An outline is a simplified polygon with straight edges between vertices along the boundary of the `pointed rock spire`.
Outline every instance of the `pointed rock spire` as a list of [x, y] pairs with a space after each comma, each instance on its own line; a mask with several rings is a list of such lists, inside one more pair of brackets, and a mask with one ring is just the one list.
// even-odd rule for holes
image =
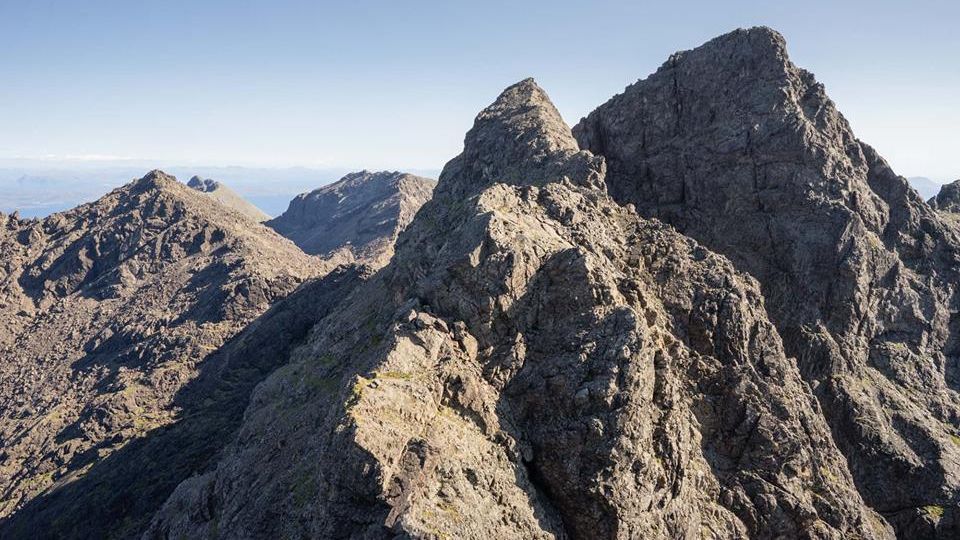
[[579, 149], [570, 129], [546, 94], [531, 77], [506, 88], [495, 101], [477, 116], [473, 128], [466, 134], [463, 153], [448, 163], [441, 175], [437, 196], [466, 196], [496, 182], [520, 185], [536, 185], [566, 179], [575, 184], [602, 188], [604, 171], [603, 160]]

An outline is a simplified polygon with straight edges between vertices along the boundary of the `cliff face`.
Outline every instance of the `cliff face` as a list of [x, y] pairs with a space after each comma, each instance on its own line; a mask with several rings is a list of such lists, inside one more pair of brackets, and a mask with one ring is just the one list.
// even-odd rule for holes
[[363, 171], [350, 174], [330, 185], [299, 196], [292, 200], [287, 211], [266, 224], [290, 239], [305, 251], [341, 263], [357, 262], [377, 267], [385, 265], [393, 254], [393, 246], [399, 233], [410, 223], [418, 210], [431, 196], [436, 181], [404, 173]]
[[812, 75], [789, 62], [782, 37], [769, 29], [759, 28], [730, 33], [691, 51], [676, 54], [653, 75], [634, 84], [582, 120], [573, 131], [582, 147], [607, 158], [609, 193], [622, 204], [633, 204], [640, 215], [659, 218], [731, 261], [758, 280], [772, 320], [818, 399], [864, 499], [898, 526], [905, 537], [957, 534], [956, 510], [960, 497], [960, 404], [958, 400], [957, 297], [958, 240], [947, 224], [867, 145], [860, 142]]
[[604, 160], [580, 149], [543, 91], [528, 79], [510, 88], [479, 115], [461, 154], [445, 167], [434, 196], [400, 238], [392, 264], [356, 290], [313, 330], [309, 343], [255, 391], [238, 436], [214, 471], [183, 483], [152, 522], [147, 538], [275, 537], [280, 536], [388, 538], [398, 536], [472, 538], [773, 538], [777, 537], [886, 538], [893, 534], [884, 521], [864, 504], [816, 402], [766, 314], [758, 283], [697, 243], [618, 204], [604, 192]]
[[[304, 281], [325, 271], [324, 265], [272, 231], [232, 212], [157, 170], [91, 204], [41, 220], [6, 219], [0, 234], [0, 443], [0, 517], [30, 518], [23, 505], [65, 488], [134, 441], [176, 421], [183, 410], [181, 391], [196, 378], [212, 354], [278, 300], [287, 296]], [[77, 494], [73, 502], [94, 507], [109, 500], [118, 505], [105, 513], [121, 522], [128, 501], [147, 497], [139, 493], [122, 500], [114, 493], [93, 489]], [[66, 518], [65, 511], [36, 522], [33, 534], [55, 534], [54, 518]], [[64, 519], [62, 532], [96, 537], [96, 532]], [[146, 459], [125, 480], [132, 484], [149, 465]], [[172, 476], [173, 485], [185, 478]]]
[[203, 193], [224, 205], [244, 215], [257, 222], [264, 222], [269, 220], [270, 216], [239, 195], [223, 183], [210, 179], [202, 179], [197, 176], [193, 176], [187, 183], [188, 187]]

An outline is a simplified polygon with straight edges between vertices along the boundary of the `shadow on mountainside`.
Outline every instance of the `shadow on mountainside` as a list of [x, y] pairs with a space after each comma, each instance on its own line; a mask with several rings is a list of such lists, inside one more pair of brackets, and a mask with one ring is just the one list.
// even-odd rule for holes
[[[137, 536], [180, 482], [215, 465], [217, 456], [239, 426], [252, 389], [276, 368], [284, 364], [292, 350], [302, 342], [316, 322], [325, 317], [350, 290], [367, 277], [367, 270], [355, 267], [339, 268], [325, 277], [308, 282], [269, 309], [240, 333], [202, 361], [199, 376], [181, 389], [174, 399], [173, 407], [179, 410], [178, 421], [151, 431], [97, 462], [82, 477], [55, 486], [0, 523], [0, 538], [123, 538]], [[96, 460], [96, 448], [77, 457], [79, 466]]]

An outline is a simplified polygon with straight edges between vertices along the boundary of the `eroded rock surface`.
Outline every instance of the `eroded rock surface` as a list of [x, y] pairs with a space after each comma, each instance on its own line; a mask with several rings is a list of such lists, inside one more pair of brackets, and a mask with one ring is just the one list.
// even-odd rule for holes
[[400, 238], [392, 264], [356, 290], [313, 330], [310, 341], [255, 391], [238, 436], [214, 471], [183, 483], [157, 516], [145, 538], [281, 537], [438, 538], [890, 538], [893, 533], [884, 520], [865, 505], [811, 393], [768, 318], [757, 282], [696, 242], [617, 203], [604, 192], [604, 160], [580, 149], [543, 92], [529, 79], [510, 88], [479, 115], [461, 154], [445, 167], [434, 196]]
[[436, 181], [401, 172], [376, 172], [362, 171], [349, 174], [337, 182], [298, 196], [292, 200], [287, 211], [266, 224], [294, 242], [306, 252], [341, 264], [358, 263], [378, 267], [385, 265], [393, 254], [393, 247], [398, 235], [411, 221], [421, 206], [430, 198]]
[[[123, 448], [177, 421], [185, 411], [179, 392], [203, 371], [211, 354], [305, 281], [328, 271], [323, 262], [302, 252], [289, 241], [156, 170], [90, 204], [40, 220], [6, 219], [0, 234], [0, 444], [0, 518], [6, 518], [0, 530], [10, 524], [10, 516], [30, 521], [32, 512], [51, 509], [34, 507], [24, 513], [26, 503], [68, 488]], [[123, 498], [104, 485], [88, 486], [75, 499], [17, 534], [2, 532], [2, 537], [74, 536], [95, 537], [124, 525], [126, 509], [148, 498], [145, 493], [127, 492]], [[130, 485], [149, 484], [151, 476], [139, 474], [166, 457], [147, 455], [123, 481]], [[74, 511], [83, 506], [107, 505], [99, 523]], [[167, 478], [167, 492], [154, 495], [156, 506], [178, 482], [190, 474], [189, 462], [184, 462], [183, 476]], [[179, 450], [166, 448], [172, 457]]]
[[630, 86], [584, 119], [573, 131], [582, 147], [607, 158], [609, 192], [621, 204], [634, 204], [638, 214], [661, 219], [729, 260], [758, 280], [773, 323], [816, 394], [865, 501], [896, 524], [903, 538], [957, 537], [960, 496], [960, 389], [957, 328], [958, 243], [956, 233], [867, 145], [858, 140], [814, 76], [790, 63], [782, 36], [767, 28], [734, 31], [691, 51], [676, 54], [654, 74]]

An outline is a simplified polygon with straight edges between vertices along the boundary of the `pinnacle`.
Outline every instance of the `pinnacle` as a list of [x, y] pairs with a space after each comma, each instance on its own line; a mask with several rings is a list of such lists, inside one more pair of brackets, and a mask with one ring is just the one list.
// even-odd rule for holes
[[543, 184], [567, 178], [576, 184], [596, 186], [602, 183], [602, 159], [580, 151], [570, 129], [543, 89], [530, 77], [506, 88], [492, 104], [479, 113], [472, 128], [465, 137], [463, 153], [448, 164], [441, 176], [437, 195], [446, 193], [459, 198], [495, 182], [523, 185]]

